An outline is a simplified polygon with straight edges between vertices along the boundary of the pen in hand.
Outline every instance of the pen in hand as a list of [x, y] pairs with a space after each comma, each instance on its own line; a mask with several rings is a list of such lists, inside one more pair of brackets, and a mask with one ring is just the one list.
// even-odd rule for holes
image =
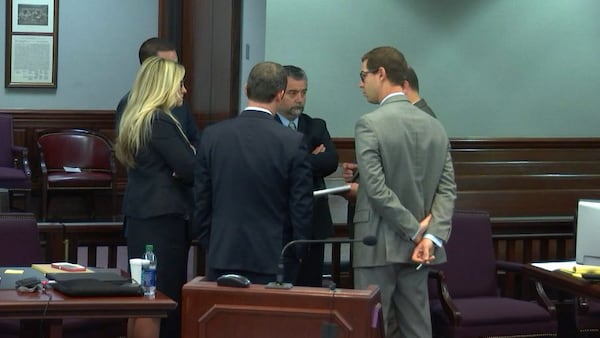
[[416, 266], [416, 270], [420, 270], [423, 266], [424, 264], [428, 264], [433, 260], [435, 259], [435, 256], [432, 255], [428, 258], [430, 259], [425, 260], [425, 263], [421, 263]]

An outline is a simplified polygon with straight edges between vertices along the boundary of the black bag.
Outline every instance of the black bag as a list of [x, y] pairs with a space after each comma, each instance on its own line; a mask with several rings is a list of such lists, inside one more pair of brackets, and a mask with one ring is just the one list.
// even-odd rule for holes
[[143, 295], [143, 290], [140, 285], [131, 283], [130, 280], [115, 273], [101, 272], [95, 272], [93, 273], [48, 273], [46, 278], [55, 280], [53, 288], [67, 295], [72, 296], [139, 296]]

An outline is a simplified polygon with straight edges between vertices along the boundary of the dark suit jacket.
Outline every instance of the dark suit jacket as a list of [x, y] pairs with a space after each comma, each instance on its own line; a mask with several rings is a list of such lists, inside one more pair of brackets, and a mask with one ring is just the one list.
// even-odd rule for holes
[[192, 203], [193, 172], [195, 157], [194, 152], [186, 141], [173, 120], [161, 111], [156, 111], [156, 117], [152, 123], [152, 131], [149, 145], [140, 151], [136, 157], [136, 166], [128, 170], [128, 179], [123, 200], [123, 212], [126, 217], [145, 218], [168, 214], [191, 215]]
[[[313, 118], [308, 115], [303, 113], [299, 117], [297, 130], [304, 135], [304, 141], [308, 149], [308, 159], [312, 167], [313, 181], [313, 190], [317, 190], [326, 188], [324, 178], [336, 171], [338, 164], [338, 155], [334, 144], [327, 129], [326, 123], [323, 119]], [[333, 227], [328, 198], [326, 197], [315, 198], [313, 208], [312, 239], [324, 239], [333, 236]], [[311, 151], [321, 144], [325, 145], [326, 151], [315, 155]], [[280, 122], [279, 116], [275, 116], [276, 120]]]
[[[199, 145], [200, 139], [201, 134], [198, 128], [197, 124], [190, 111], [189, 107], [185, 101], [184, 101], [182, 105], [178, 107], [174, 107], [171, 112], [174, 116], [180, 123], [183, 130], [190, 143], [196, 147]], [[127, 105], [129, 93], [127, 93], [120, 101], [116, 109], [115, 114], [115, 130], [118, 130], [118, 127], [121, 117], [126, 106]]]
[[219, 122], [206, 128], [198, 152], [194, 190], [196, 203], [194, 222], [200, 229], [200, 241], [207, 250], [207, 264], [210, 269], [241, 270], [264, 274], [276, 274], [280, 253], [284, 243], [297, 239], [307, 239], [310, 235], [310, 225], [313, 202], [310, 166], [306, 160], [307, 152], [306, 146], [302, 141], [302, 135], [287, 128], [276, 122], [272, 116], [265, 112], [246, 110], [235, 118]]
[[418, 108], [432, 116], [432, 117], [437, 118], [435, 114], [431, 108], [430, 108], [425, 100], [426, 99], [421, 98], [420, 100], [415, 103], [414, 102], [414, 106], [418, 107]]

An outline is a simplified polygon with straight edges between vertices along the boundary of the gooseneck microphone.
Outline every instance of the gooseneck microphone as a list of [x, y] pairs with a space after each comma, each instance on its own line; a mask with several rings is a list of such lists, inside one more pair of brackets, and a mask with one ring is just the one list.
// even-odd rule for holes
[[278, 267], [278, 271], [275, 282], [271, 282], [266, 285], [266, 288], [288, 289], [294, 286], [290, 283], [283, 283], [284, 263], [284, 255], [287, 249], [295, 245], [306, 244], [323, 244], [346, 243], [352, 243], [361, 242], [368, 246], [374, 246], [377, 242], [377, 238], [371, 235], [367, 235], [361, 239], [339, 238], [331, 238], [319, 240], [308, 240], [304, 239], [298, 240], [294, 240], [289, 242], [282, 248], [279, 259]]

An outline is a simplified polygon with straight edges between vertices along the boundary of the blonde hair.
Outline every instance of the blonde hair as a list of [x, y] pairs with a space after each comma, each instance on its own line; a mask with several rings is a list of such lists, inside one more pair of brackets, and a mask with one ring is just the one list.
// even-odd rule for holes
[[182, 135], [187, 140], [180, 124], [171, 113], [171, 108], [175, 107], [181, 99], [180, 90], [185, 73], [184, 67], [173, 61], [157, 57], [150, 57], [143, 62], [137, 74], [119, 125], [119, 132], [115, 146], [115, 153], [118, 160], [129, 169], [135, 167], [135, 158], [139, 151], [147, 146], [151, 137], [152, 122], [155, 110], [161, 110], [174, 121]]

